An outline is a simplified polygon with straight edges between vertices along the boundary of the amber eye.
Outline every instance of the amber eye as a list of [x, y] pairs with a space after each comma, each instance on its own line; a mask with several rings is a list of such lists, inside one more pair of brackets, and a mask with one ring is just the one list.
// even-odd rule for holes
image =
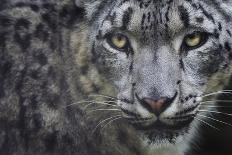
[[118, 50], [126, 50], [128, 48], [129, 44], [129, 42], [127, 36], [126, 36], [122, 34], [111, 34], [113, 35], [109, 35], [107, 39], [108, 43], [114, 48]]
[[198, 48], [204, 44], [205, 44], [208, 38], [208, 34], [204, 32], [195, 32], [193, 33], [188, 35], [184, 38], [183, 47], [184, 48], [189, 49], [187, 50], [192, 50]]

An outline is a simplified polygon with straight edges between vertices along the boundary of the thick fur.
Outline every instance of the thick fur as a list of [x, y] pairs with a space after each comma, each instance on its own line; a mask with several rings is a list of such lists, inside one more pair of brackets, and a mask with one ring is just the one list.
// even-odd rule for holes
[[[189, 134], [184, 133], [174, 139], [171, 144], [162, 141], [161, 137], [157, 140], [153, 133], [149, 138], [129, 125], [127, 121], [123, 119], [94, 132], [98, 123], [104, 119], [115, 116], [115, 112], [98, 112], [88, 114], [86, 108], [87, 102], [80, 103], [81, 100], [89, 100], [88, 96], [92, 93], [110, 95], [119, 98], [123, 96], [130, 100], [134, 96], [130, 96], [132, 79], [137, 79], [134, 73], [138, 71], [141, 75], [141, 81], [135, 80], [138, 84], [136, 89], [147, 94], [139, 94], [144, 95], [151, 94], [151, 86], [159, 91], [152, 95], [165, 95], [172, 96], [178, 81], [182, 81], [180, 88], [182, 92], [180, 99], [192, 94], [199, 96], [208, 92], [222, 89], [227, 83], [226, 81], [230, 75], [231, 41], [231, 12], [230, 1], [203, 1], [197, 0], [187, 1], [164, 1], [160, 2], [150, 1], [145, 2], [137, 0], [119, 0], [115, 1], [105, 0], [89, 0], [85, 1], [75, 0], [46, 1], [40, 0], [0, 0], [0, 128], [0, 154], [9, 155], [13, 154], [20, 155], [34, 154], [43, 155], [57, 154], [98, 155], [144, 155], [163, 154], [167, 155], [175, 153], [179, 155], [183, 153], [183, 149], [176, 146], [196, 131], [192, 129]], [[134, 58], [115, 51], [119, 57], [112, 57], [110, 49], [103, 49], [101, 44], [104, 39], [100, 37], [108, 27], [103, 24], [113, 10], [121, 17], [129, 7], [132, 7], [137, 19], [130, 23], [131, 18], [124, 24], [125, 32], [131, 32], [140, 38], [138, 42], [133, 41], [133, 47], [138, 51], [135, 51], [136, 60], [134, 68], [129, 72], [131, 62]], [[183, 68], [179, 68], [178, 50], [167, 41], [160, 49], [163, 40], [156, 39], [159, 36], [173, 34], [173, 30], [186, 32], [188, 24], [196, 20], [195, 16], [203, 18], [208, 30], [216, 36], [207, 45], [207, 49], [202, 48], [203, 53], [195, 51], [187, 58], [183, 59], [183, 64], [187, 65], [187, 72], [180, 77]], [[148, 13], [149, 9], [156, 10], [154, 18], [159, 22], [148, 31], [148, 18], [141, 27], [142, 16]], [[144, 117], [151, 114], [137, 103], [130, 106], [125, 103], [117, 103], [132, 112], [137, 112]], [[164, 59], [169, 61], [158, 61], [153, 65], [149, 59], [155, 50], [160, 58], [169, 57]], [[175, 105], [178, 101], [172, 106], [177, 112], [193, 104], [194, 99], [190, 99], [178, 109]], [[163, 14], [165, 31], [156, 16], [157, 13]], [[215, 57], [209, 57], [208, 48], [214, 52]], [[186, 9], [188, 13], [187, 19], [179, 18], [184, 15]], [[120, 26], [123, 22], [119, 18], [116, 22]], [[209, 84], [214, 82], [214, 87], [210, 89]], [[196, 59], [202, 53], [202, 59]], [[147, 6], [146, 11], [140, 9]], [[174, 53], [169, 53], [171, 48]], [[195, 126], [193, 121], [191, 128]], [[139, 55], [140, 51], [145, 54]]]

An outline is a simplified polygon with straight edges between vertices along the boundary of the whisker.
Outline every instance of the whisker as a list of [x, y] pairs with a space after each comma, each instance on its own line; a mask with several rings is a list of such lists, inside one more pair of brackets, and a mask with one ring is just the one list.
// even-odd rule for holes
[[204, 110], [197, 110], [200, 112], [206, 112], [213, 113], [220, 114], [228, 116], [232, 116], [232, 114], [221, 112], [216, 111]]
[[232, 92], [232, 90], [221, 90], [227, 92]]
[[94, 110], [88, 111], [88, 113], [91, 113], [99, 111], [120, 111], [121, 113], [121, 110], [119, 109], [96, 109]]
[[228, 103], [232, 103], [232, 100], [214, 100], [210, 101], [205, 101], [200, 103], [212, 103], [217, 102]]
[[84, 107], [84, 111], [85, 110], [89, 107], [95, 104], [100, 104], [105, 106], [118, 107], [117, 105], [109, 104], [110, 103], [115, 103], [117, 102], [109, 101], [110, 102], [106, 101], [108, 102], [104, 101], [102, 102], [92, 102], [88, 104]]
[[121, 115], [115, 115], [117, 116], [113, 116], [109, 118], [103, 120], [99, 122], [95, 128], [94, 129], [92, 133], [93, 135], [94, 133], [100, 125], [107, 121], [112, 119], [121, 117]]
[[89, 97], [102, 97], [115, 100], [119, 100], [115, 97], [109, 96], [108, 95], [96, 94], [90, 94]]
[[217, 91], [219, 92], [210, 93], [202, 96], [201, 97], [205, 98], [203, 97], [207, 97], [219, 94], [232, 94], [232, 92], [224, 91]]
[[221, 121], [217, 119], [203, 115], [199, 114], [196, 114], [199, 116], [210, 119], [217, 122], [227, 125], [231, 126], [232, 128], [232, 124], [224, 122], [225, 121]]
[[114, 101], [101, 101], [91, 100], [87, 101], [89, 100], [83, 100], [81, 101], [80, 101], [67, 105], [61, 108], [66, 108], [74, 105], [88, 103], [95, 103], [100, 104], [101, 102], [110, 103], [118, 103]]
[[232, 108], [232, 106], [217, 106], [211, 105], [203, 104], [199, 106], [203, 107], [216, 108]]
[[85, 100], [81, 100], [83, 101], [80, 101], [67, 105], [61, 108], [65, 108], [75, 105], [85, 103], [91, 103], [96, 101], [94, 100], [89, 100], [91, 101]]
[[221, 131], [219, 129], [212, 125], [203, 120], [199, 119], [200, 118], [195, 117], [195, 119], [209, 126], [210, 127], [211, 127], [216, 130], [219, 131]]
[[107, 126], [114, 122], [114, 121], [124, 118], [122, 116], [117, 118], [116, 118], [110, 121], [101, 128], [100, 130], [102, 130]]

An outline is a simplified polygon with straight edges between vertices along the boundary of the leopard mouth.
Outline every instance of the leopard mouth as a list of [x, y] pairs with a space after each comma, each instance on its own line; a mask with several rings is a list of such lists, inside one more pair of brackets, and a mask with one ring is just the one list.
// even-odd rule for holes
[[134, 122], [130, 123], [138, 130], [147, 132], [145, 131], [149, 131], [156, 132], [160, 133], [181, 131], [182, 130], [189, 127], [189, 126], [194, 119], [194, 117], [190, 116], [183, 116], [185, 117], [172, 118], [168, 118], [168, 120], [172, 120], [172, 125], [165, 123], [159, 120], [156, 121], [148, 125], [144, 125], [143, 123], [138, 123]]
[[134, 115], [134, 119], [128, 119], [129, 124], [131, 124], [133, 128], [146, 137], [151, 143], [156, 144], [161, 144], [164, 142], [172, 143], [175, 144], [177, 137], [180, 136], [184, 135], [189, 132], [191, 124], [194, 120], [195, 114], [188, 114], [184, 115], [181, 115], [173, 117], [162, 119], [162, 121], [159, 119], [155, 120], [151, 118], [152, 119], [143, 119], [138, 117], [138, 115]]
[[160, 144], [165, 143], [165, 144], [169, 143], [171, 144], [175, 144], [178, 137], [181, 136], [182, 136], [189, 132], [191, 123], [194, 119], [193, 117], [189, 117], [187, 120], [185, 117], [185, 120], [175, 120], [175, 123], [172, 125], [167, 124], [162, 122], [159, 120], [158, 120], [153, 123], [149, 125], [145, 125], [141, 123], [132, 123], [132, 125], [137, 131], [145, 136], [148, 141], [152, 144]]

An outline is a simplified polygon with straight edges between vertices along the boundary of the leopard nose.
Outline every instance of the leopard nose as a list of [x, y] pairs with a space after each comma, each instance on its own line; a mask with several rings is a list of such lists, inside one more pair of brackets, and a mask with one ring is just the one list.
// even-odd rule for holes
[[147, 98], [139, 99], [138, 95], [137, 98], [141, 104], [143, 106], [148, 110], [153, 113], [157, 116], [158, 116], [168, 108], [175, 99], [177, 97], [177, 93], [175, 93], [175, 94], [172, 98], [164, 97], [157, 99]]

